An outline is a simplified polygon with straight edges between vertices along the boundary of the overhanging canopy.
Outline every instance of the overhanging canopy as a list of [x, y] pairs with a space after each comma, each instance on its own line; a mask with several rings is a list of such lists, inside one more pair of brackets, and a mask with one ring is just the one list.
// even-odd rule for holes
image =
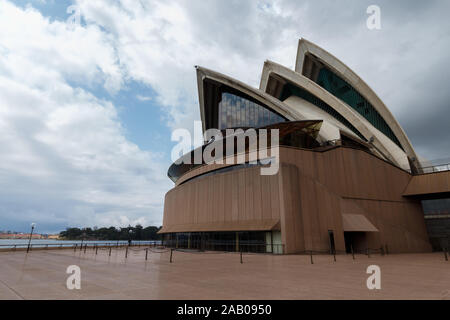
[[280, 226], [279, 219], [264, 219], [262, 220], [245, 220], [237, 221], [219, 222], [215, 222], [199, 224], [182, 224], [163, 226], [163, 228], [158, 232], [159, 234], [164, 233], [187, 232], [197, 232], [232, 231], [262, 231], [279, 230]]
[[342, 214], [343, 226], [343, 231], [364, 232], [377, 232], [379, 231], [364, 215], [358, 214]]

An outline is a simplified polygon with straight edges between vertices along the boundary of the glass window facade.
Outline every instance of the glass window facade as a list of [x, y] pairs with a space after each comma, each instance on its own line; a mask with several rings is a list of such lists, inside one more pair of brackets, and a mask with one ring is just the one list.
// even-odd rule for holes
[[430, 241], [434, 251], [441, 251], [445, 248], [450, 248], [450, 198], [444, 198], [442, 199], [422, 200], [422, 205], [425, 217], [425, 221]]
[[289, 83], [284, 86], [279, 100], [284, 101], [290, 96], [294, 95], [299, 97], [307, 101], [321, 109], [326, 112], [332, 116], [348, 128], [353, 132], [360, 138], [365, 141], [367, 141], [362, 134], [347, 120], [339, 113], [333, 108], [323, 101], [305, 90], [293, 85]]
[[279, 231], [239, 231], [235, 232], [190, 232], [169, 233], [164, 235], [163, 242], [166, 246], [179, 249], [204, 250], [237, 252], [276, 253], [278, 254], [283, 253], [283, 245], [278, 241], [276, 237]]
[[268, 158], [261, 160], [257, 160], [256, 163], [246, 163], [234, 165], [218, 169], [198, 175], [184, 181], [179, 185], [186, 183], [186, 182], [195, 180], [201, 178], [207, 177], [212, 175], [224, 173], [237, 170], [259, 166], [267, 165], [271, 162], [273, 158]]
[[422, 204], [423, 210], [425, 215], [429, 215], [450, 214], [450, 198], [446, 198], [442, 199], [422, 200]]
[[357, 91], [348, 83], [326, 67], [320, 69], [316, 82], [326, 90], [346, 103], [360, 114], [374, 126], [389, 138], [402, 149], [403, 149], [400, 143], [389, 126], [375, 108]]
[[222, 130], [227, 128], [246, 127], [255, 127], [255, 128], [286, 121], [286, 119], [280, 115], [271, 111], [265, 107], [247, 99], [227, 92], [223, 92], [219, 106], [218, 121], [219, 129]]

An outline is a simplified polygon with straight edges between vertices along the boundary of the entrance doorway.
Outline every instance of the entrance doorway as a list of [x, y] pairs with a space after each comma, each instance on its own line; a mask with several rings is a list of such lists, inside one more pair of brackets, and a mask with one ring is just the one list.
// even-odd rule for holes
[[355, 253], [360, 252], [364, 252], [367, 248], [367, 241], [366, 232], [361, 232], [345, 231], [344, 234], [345, 246], [347, 254], [352, 252], [352, 248]]
[[335, 245], [334, 234], [332, 230], [328, 230], [329, 238], [330, 254], [334, 253], [335, 251]]

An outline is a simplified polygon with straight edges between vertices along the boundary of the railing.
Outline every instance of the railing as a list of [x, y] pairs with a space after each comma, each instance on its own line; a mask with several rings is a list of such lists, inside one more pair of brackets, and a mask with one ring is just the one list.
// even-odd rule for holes
[[330, 250], [332, 249], [324, 250], [306, 250], [302, 252], [298, 252], [297, 254], [310, 255], [310, 263], [314, 265], [314, 256], [319, 256], [328, 255], [333, 256], [334, 263], [338, 261], [336, 256], [340, 254], [347, 255], [351, 254], [354, 261], [356, 259], [355, 254], [360, 254], [365, 255], [369, 258], [375, 254], [379, 254], [383, 256], [388, 254], [388, 249], [387, 245], [384, 247], [376, 248], [372, 248], [368, 247], [363, 249], [356, 250], [351, 247], [350, 251], [336, 250]]
[[450, 171], [450, 163], [445, 163], [447, 164], [434, 165], [425, 167], [421, 167], [420, 166], [419, 171], [422, 171], [423, 174], [429, 173], [442, 172], [446, 171]]
[[[435, 173], [438, 172], [450, 171], [450, 159], [448, 158], [446, 159], [438, 159], [430, 161], [430, 163], [437, 163], [442, 162], [439, 164], [435, 164], [428, 166], [426, 166], [418, 167], [419, 174]], [[338, 146], [342, 145], [342, 140], [340, 139], [334, 139], [332, 140], [328, 140], [322, 143], [320, 147], [325, 147], [330, 146], [328, 147]], [[365, 150], [363, 147], [359, 147], [354, 145], [346, 147], [350, 147]], [[411, 169], [410, 169], [405, 170], [411, 173]]]
[[[163, 245], [155, 241], [146, 243], [135, 243], [131, 245], [127, 243], [107, 242], [109, 243], [85, 243], [82, 245], [78, 243], [54, 244], [45, 244], [39, 249], [48, 249], [53, 246], [56, 249], [70, 248], [72, 246], [74, 254], [78, 251], [81, 254], [87, 254], [91, 251], [96, 257], [100, 251], [106, 251], [108, 256], [111, 257], [112, 249], [125, 253], [123, 258], [127, 259], [131, 250], [135, 252], [134, 258], [138, 257], [141, 252], [146, 254], [141, 254], [141, 259], [144, 255], [147, 262], [149, 253], [154, 253], [158, 254], [169, 253], [169, 262], [172, 263], [174, 259], [174, 252], [205, 255], [212, 254], [239, 254], [240, 258], [239, 260], [241, 264], [244, 263], [243, 255], [280, 254], [284, 253], [284, 245], [280, 244], [239, 244], [238, 250], [232, 251], [207, 251], [199, 249], [176, 248]], [[314, 256], [331, 256], [335, 264], [338, 261], [337, 254], [342, 254], [349, 255], [348, 251], [328, 250], [306, 250], [302, 252], [296, 252], [297, 255], [308, 255], [310, 258], [310, 263], [314, 265]], [[367, 248], [363, 250], [355, 250], [351, 249], [351, 254], [354, 261], [355, 259], [355, 254], [364, 254], [369, 258], [376, 253], [382, 256], [389, 254], [387, 244], [385, 247], [375, 248]], [[27, 244], [15, 244], [12, 249], [14, 251], [20, 247], [24, 249], [29, 247]], [[449, 247], [443, 248], [445, 262], [448, 261]], [[256, 246], [260, 247], [259, 252], [253, 251]], [[32, 251], [32, 243], [26, 253]], [[87, 251], [88, 245], [92, 250]], [[0, 245], [0, 247], [5, 247], [8, 245]], [[11, 251], [11, 245], [7, 248]]]
[[[253, 251], [255, 244], [239, 244], [239, 250], [222, 251], [216, 250], [207, 252], [197, 249], [189, 249], [177, 247], [170, 247], [170, 262], [172, 263], [174, 253], [176, 252], [198, 254], [203, 254], [240, 253], [240, 263], [243, 263], [243, 256], [254, 254], [257, 255], [266, 253], [267, 254], [280, 254], [284, 252], [284, 245], [280, 244], [256, 244], [260, 249], [257, 251]], [[315, 257], [320, 256], [330, 256], [333, 262], [339, 261], [337, 257], [339, 254], [344, 255], [352, 255], [353, 260], [355, 260], [357, 254], [364, 255], [370, 258], [377, 254], [383, 256], [388, 254], [388, 247], [386, 246], [378, 248], [372, 248], [368, 247], [361, 250], [353, 250], [352, 247], [350, 252], [339, 250], [306, 250], [294, 253], [297, 255], [305, 255], [310, 257], [310, 263], [314, 264]], [[267, 250], [269, 246], [275, 248], [270, 251], [263, 251]]]
[[[80, 248], [111, 247], [122, 247], [127, 246], [130, 244], [128, 242], [121, 240], [120, 241], [100, 242], [83, 242], [51, 243], [31, 243], [29, 246], [31, 251], [33, 249], [47, 249]], [[0, 244], [0, 250], [13, 249], [11, 250], [22, 249], [28, 249], [28, 243], [13, 243], [11, 244]], [[156, 240], [151, 240], [147, 241], [132, 241], [131, 245], [136, 247], [154, 245], [160, 245], [162, 241]]]

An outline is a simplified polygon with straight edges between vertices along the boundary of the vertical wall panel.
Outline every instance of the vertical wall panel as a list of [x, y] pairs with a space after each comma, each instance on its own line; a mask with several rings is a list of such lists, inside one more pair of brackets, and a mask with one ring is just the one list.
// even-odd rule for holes
[[[370, 246], [388, 245], [391, 252], [414, 252], [430, 250], [420, 203], [401, 196], [411, 179], [411, 175], [363, 151], [341, 147], [323, 152], [281, 147], [280, 154], [282, 176], [261, 176], [258, 167], [237, 170], [199, 178], [177, 186], [166, 194], [164, 210], [164, 226], [187, 224], [281, 218], [284, 222], [282, 226], [284, 241], [288, 241], [290, 250], [308, 249], [321, 250], [329, 248], [327, 230], [333, 230], [337, 250], [344, 250], [344, 245], [342, 225], [341, 198], [352, 200], [381, 232], [368, 235]], [[196, 172], [208, 172], [211, 168], [204, 166]], [[421, 184], [426, 185], [434, 182], [424, 178]], [[189, 172], [190, 177], [195, 176], [193, 172]]]

